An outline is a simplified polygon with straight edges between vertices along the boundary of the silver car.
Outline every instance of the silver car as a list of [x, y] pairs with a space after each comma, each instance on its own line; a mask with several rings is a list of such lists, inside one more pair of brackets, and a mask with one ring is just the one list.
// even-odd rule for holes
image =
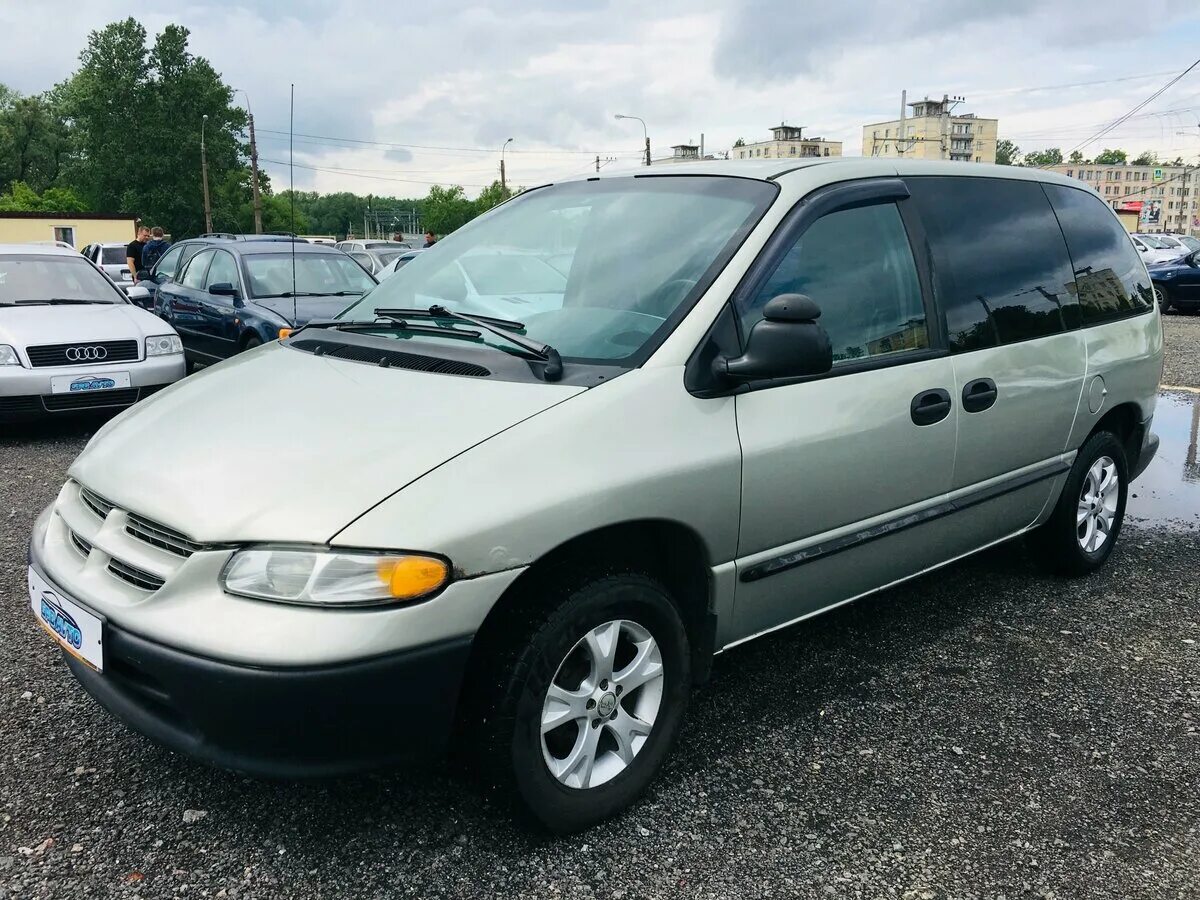
[[[678, 735], [692, 685], [706, 677], [715, 654], [1020, 535], [1054, 572], [1082, 576], [1103, 566], [1119, 536], [1129, 485], [1156, 452], [1151, 423], [1162, 360], [1162, 333], [1146, 270], [1114, 213], [1075, 181], [1036, 169], [873, 159], [704, 162], [658, 174], [596, 176], [528, 190], [424, 252], [341, 314], [206, 370], [98, 432], [31, 534], [30, 604], [84, 687], [119, 718], [163, 744], [216, 765], [266, 776], [330, 774], [448, 750], [471, 762], [469, 772], [556, 832], [585, 828], [630, 804], [653, 778]], [[506, 315], [462, 313], [462, 271], [483, 259]], [[563, 273], [553, 306], [533, 257]], [[240, 459], [269, 461], [269, 471], [238, 469]]]
[[115, 282], [124, 289], [133, 285], [133, 276], [129, 269], [127, 259], [127, 244], [119, 243], [96, 243], [85, 246], [81, 252], [83, 256], [93, 262]]
[[183, 348], [174, 329], [150, 313], [135, 307], [108, 277], [73, 250], [44, 245], [0, 245], [0, 422], [124, 408], [184, 376]]

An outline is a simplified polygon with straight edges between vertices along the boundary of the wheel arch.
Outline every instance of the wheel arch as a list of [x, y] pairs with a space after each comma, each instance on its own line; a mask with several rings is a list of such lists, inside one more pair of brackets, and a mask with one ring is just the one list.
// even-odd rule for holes
[[693, 528], [675, 520], [641, 519], [602, 526], [567, 539], [535, 560], [507, 589], [488, 613], [476, 634], [472, 649], [472, 663], [485, 656], [495, 642], [504, 638], [507, 624], [541, 600], [538, 585], [546, 584], [566, 567], [605, 565], [631, 568], [661, 581], [676, 603], [687, 630], [691, 652], [694, 681], [703, 681], [710, 671], [716, 636], [716, 617], [713, 611], [713, 591], [710, 554], [702, 538]]

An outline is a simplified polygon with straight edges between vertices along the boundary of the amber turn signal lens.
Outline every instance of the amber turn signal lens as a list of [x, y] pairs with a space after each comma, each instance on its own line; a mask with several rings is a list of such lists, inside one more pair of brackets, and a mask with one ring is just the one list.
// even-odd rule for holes
[[391, 558], [381, 561], [378, 568], [379, 579], [387, 584], [392, 597], [401, 600], [414, 599], [433, 592], [441, 587], [448, 581], [450, 572], [447, 563], [435, 558], [419, 556], [407, 556], [398, 558]]
[[281, 340], [285, 339], [291, 335], [294, 329], [288, 328], [280, 328], [278, 332], [278, 338]]

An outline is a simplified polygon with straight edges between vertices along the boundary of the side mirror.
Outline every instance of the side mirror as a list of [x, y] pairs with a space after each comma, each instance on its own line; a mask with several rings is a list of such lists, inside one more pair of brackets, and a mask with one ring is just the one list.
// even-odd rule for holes
[[148, 289], [138, 286], [130, 286], [125, 291], [126, 295], [130, 302], [139, 307], [145, 309], [151, 309], [151, 295]]
[[149, 270], [142, 269], [137, 271], [137, 277], [136, 275], [138, 281], [147, 280], [151, 280], [151, 274]]
[[751, 328], [743, 354], [736, 358], [718, 357], [714, 362], [715, 373], [721, 378], [743, 382], [767, 379], [800, 377], [825, 373], [832, 368], [832, 350], [829, 336], [816, 320], [820, 315], [820, 308], [811, 298], [800, 294], [782, 294], [770, 300], [764, 308], [764, 317]]
[[237, 290], [233, 284], [223, 282], [221, 283], [215, 283], [209, 286], [208, 290], [210, 294], [220, 296], [225, 296], [233, 298], [237, 298]]

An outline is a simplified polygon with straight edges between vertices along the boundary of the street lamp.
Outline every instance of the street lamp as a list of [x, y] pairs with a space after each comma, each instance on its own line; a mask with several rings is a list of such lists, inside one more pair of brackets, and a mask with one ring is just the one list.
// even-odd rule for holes
[[506, 140], [502, 146], [500, 168], [500, 176], [502, 191], [502, 199], [507, 199], [506, 177], [504, 152], [508, 144], [515, 140], [511, 137]]
[[206, 232], [211, 233], [213, 229], [212, 222], [207, 169], [205, 137], [205, 127], [209, 117], [206, 113], [202, 117], [201, 142], [202, 172], [202, 178]]
[[253, 117], [250, 100], [247, 92], [243, 89], [235, 89], [235, 93], [241, 93], [245, 98], [248, 117], [248, 123], [252, 169], [252, 190], [255, 234], [261, 234], [263, 230], [261, 200], [260, 196], [258, 158]]
[[645, 147], [645, 165], [650, 167], [651, 163], [650, 143], [645, 121], [639, 117], [621, 114], [617, 114], [613, 117], [617, 120], [630, 119], [639, 121], [643, 127]]

